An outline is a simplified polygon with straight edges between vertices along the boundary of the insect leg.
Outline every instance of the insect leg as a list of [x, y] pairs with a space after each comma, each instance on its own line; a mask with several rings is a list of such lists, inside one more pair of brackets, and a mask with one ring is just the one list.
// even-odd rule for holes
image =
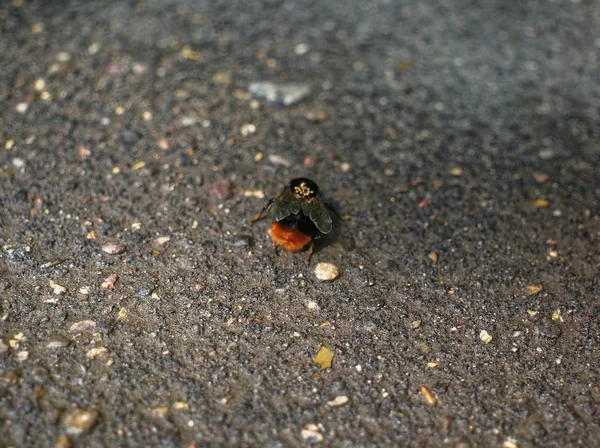
[[310, 245], [306, 262], [308, 266], [310, 263], [310, 261], [313, 253], [314, 245], [314, 240], [312, 240], [310, 244]]
[[262, 208], [260, 212], [253, 217], [249, 224], [252, 225], [256, 222], [264, 218], [264, 214], [265, 212], [270, 206], [273, 203], [274, 199], [270, 199], [266, 205]]

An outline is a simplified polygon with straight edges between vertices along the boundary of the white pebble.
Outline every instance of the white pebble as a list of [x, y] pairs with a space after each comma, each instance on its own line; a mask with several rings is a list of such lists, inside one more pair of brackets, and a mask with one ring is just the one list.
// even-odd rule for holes
[[55, 295], [60, 295], [64, 294], [67, 290], [66, 287], [63, 286], [58, 284], [51, 280], [49, 282], [49, 286], [52, 288]]
[[339, 276], [340, 272], [338, 267], [331, 263], [325, 262], [321, 262], [316, 265], [314, 271], [315, 275], [319, 280], [326, 281], [331, 281], [335, 279]]
[[193, 116], [183, 116], [182, 118], [181, 116], [180, 122], [181, 126], [186, 127], [188, 127], [193, 125], [197, 123], [197, 118]]
[[156, 242], [160, 245], [163, 245], [170, 241], [170, 236], [160, 236], [156, 238]]
[[18, 103], [15, 108], [16, 112], [23, 114], [24, 114], [27, 112], [29, 105], [29, 104], [25, 102], [20, 102], [22, 103]]
[[86, 351], [86, 357], [93, 359], [106, 355], [109, 351], [104, 347], [96, 347], [98, 348], [93, 348]]
[[327, 402], [328, 406], [333, 407], [337, 407], [342, 406], [348, 403], [350, 399], [346, 396], [337, 396], [334, 400]]
[[308, 424], [302, 429], [301, 434], [302, 439], [306, 440], [310, 440], [318, 442], [322, 442], [324, 439], [323, 435], [319, 431], [319, 427], [314, 424]]
[[301, 56], [305, 54], [309, 51], [309, 46], [305, 43], [300, 43], [302, 44], [298, 44], [295, 48], [294, 51], [296, 55]]
[[84, 320], [75, 323], [71, 325], [70, 330], [72, 332], [92, 332], [96, 327], [96, 322], [92, 320]]
[[480, 340], [487, 344], [491, 342], [493, 338], [491, 334], [489, 334], [486, 330], [482, 330], [479, 335]]
[[12, 163], [15, 168], [22, 168], [25, 166], [26, 162], [24, 159], [15, 157], [15, 158], [12, 159]]
[[242, 136], [246, 137], [247, 136], [255, 133], [256, 131], [256, 126], [253, 124], [244, 124], [241, 128], [241, 132]]
[[67, 62], [71, 59], [71, 55], [69, 53], [65, 52], [59, 52], [58, 54], [57, 52], [56, 59], [60, 62]]
[[124, 247], [117, 243], [111, 242], [107, 242], [109, 243], [105, 243], [102, 247], [102, 251], [106, 253], [111, 255], [115, 255], [120, 254], [124, 252]]
[[53, 340], [55, 341], [50, 341], [46, 346], [47, 348], [52, 349], [63, 348], [67, 346], [68, 346], [69, 342], [65, 340]]

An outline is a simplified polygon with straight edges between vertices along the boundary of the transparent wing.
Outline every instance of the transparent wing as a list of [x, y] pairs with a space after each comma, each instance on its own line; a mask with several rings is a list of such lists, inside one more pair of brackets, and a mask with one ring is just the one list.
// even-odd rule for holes
[[309, 202], [302, 203], [302, 208], [304, 215], [308, 216], [311, 220], [314, 223], [321, 233], [326, 234], [330, 232], [332, 228], [332, 219], [326, 206], [318, 196]]
[[269, 219], [274, 222], [280, 221], [291, 215], [299, 213], [302, 208], [302, 200], [297, 198], [292, 194], [290, 189], [286, 188], [278, 198], [276, 198], [269, 208], [267, 212]]

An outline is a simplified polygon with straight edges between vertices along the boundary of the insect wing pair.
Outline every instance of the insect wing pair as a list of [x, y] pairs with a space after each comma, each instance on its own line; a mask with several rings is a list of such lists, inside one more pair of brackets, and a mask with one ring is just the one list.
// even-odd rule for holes
[[[332, 228], [332, 219], [327, 207], [318, 195], [318, 191], [316, 185], [310, 189], [313, 193], [304, 196], [298, 193], [294, 186], [295, 180], [283, 190], [283, 192], [273, 202], [269, 207], [267, 211], [268, 218], [273, 222], [279, 222], [290, 216], [299, 214], [301, 212], [310, 219], [322, 234], [326, 234], [330, 232]], [[300, 183], [300, 187], [308, 184]]]

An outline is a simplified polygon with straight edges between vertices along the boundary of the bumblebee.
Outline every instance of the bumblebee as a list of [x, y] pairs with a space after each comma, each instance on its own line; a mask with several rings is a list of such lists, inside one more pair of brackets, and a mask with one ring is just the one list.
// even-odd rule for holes
[[270, 200], [264, 208], [252, 220], [252, 224], [263, 218], [265, 213], [272, 223], [271, 228], [271, 236], [275, 250], [279, 246], [288, 251], [297, 252], [309, 247], [308, 251], [307, 264], [309, 264], [316, 240], [327, 234], [332, 230], [333, 222], [330, 212], [336, 213], [330, 206], [323, 202], [319, 194], [319, 188], [314, 181], [304, 178], [296, 178], [291, 181], [276, 198]]

